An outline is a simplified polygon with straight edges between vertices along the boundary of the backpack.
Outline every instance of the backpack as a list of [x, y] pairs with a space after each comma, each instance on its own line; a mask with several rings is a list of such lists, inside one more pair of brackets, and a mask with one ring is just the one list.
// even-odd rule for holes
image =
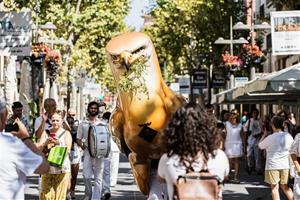
[[90, 156], [93, 158], [108, 157], [111, 148], [110, 137], [111, 137], [108, 129], [107, 125], [102, 123], [100, 123], [96, 125], [90, 125], [88, 131], [88, 148]]
[[202, 170], [199, 172], [194, 172], [196, 171], [189, 172], [183, 176], [179, 176], [176, 183], [174, 187], [174, 199], [177, 200], [216, 200], [220, 199], [219, 194], [221, 188], [220, 187], [220, 180], [216, 175], [212, 175], [208, 170]]

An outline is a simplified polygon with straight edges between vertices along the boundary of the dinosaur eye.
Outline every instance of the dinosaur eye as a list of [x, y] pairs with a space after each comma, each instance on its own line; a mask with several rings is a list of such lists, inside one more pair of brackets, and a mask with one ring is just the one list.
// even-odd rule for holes
[[144, 50], [145, 48], [145, 46], [143, 46], [139, 48], [132, 52], [132, 54], [137, 54]]
[[114, 55], [111, 56], [111, 57], [113, 61], [117, 61], [118, 60], [118, 56]]

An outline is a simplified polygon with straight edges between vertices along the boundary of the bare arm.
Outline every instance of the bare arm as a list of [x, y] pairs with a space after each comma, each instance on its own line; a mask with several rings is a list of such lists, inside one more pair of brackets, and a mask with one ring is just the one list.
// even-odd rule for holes
[[297, 155], [295, 154], [290, 154], [292, 160], [295, 166], [296, 171], [298, 176], [300, 176], [300, 165], [297, 159]]
[[77, 137], [76, 141], [77, 143], [81, 148], [82, 149], [84, 150], [85, 148], [85, 146], [83, 142], [82, 143], [82, 139], [78, 139]]
[[35, 173], [42, 174], [47, 173], [49, 170], [49, 165], [48, 161], [44, 158], [44, 155], [37, 147], [32, 141], [26, 128], [23, 123], [20, 120], [16, 120], [15, 123], [17, 123], [19, 127], [19, 131], [17, 132], [13, 132], [11, 133], [20, 139], [22, 139], [25, 145], [33, 152], [41, 156], [43, 160], [41, 164], [39, 166], [35, 171]]
[[41, 136], [45, 128], [45, 123], [47, 119], [47, 116], [44, 114], [43, 113], [41, 123], [37, 130], [36, 129], [35, 133], [38, 140]]
[[72, 137], [69, 131], [66, 131], [65, 134], [65, 141], [67, 148], [68, 152], [72, 151], [71, 150], [72, 144]]
[[35, 144], [39, 150], [40, 149], [42, 151], [47, 143], [46, 144], [47, 140], [47, 137], [48, 139], [47, 134], [45, 131], [43, 131], [41, 136], [39, 140]]

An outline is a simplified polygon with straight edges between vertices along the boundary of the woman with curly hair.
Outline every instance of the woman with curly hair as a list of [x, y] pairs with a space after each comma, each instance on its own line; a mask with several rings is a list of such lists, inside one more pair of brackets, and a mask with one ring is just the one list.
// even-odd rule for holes
[[216, 144], [217, 128], [213, 126], [213, 122], [209, 120], [204, 108], [194, 103], [188, 103], [179, 108], [170, 120], [168, 125], [165, 130], [165, 134], [167, 142], [167, 152], [160, 158], [158, 169], [158, 174], [159, 178], [163, 179], [167, 182], [168, 198], [171, 200], [173, 199], [174, 186], [179, 176], [185, 175], [188, 170], [199, 172], [202, 169], [207, 168], [209, 172], [218, 176], [222, 181], [226, 175], [227, 176], [229, 169], [228, 159], [223, 151], [218, 149], [218, 145]]

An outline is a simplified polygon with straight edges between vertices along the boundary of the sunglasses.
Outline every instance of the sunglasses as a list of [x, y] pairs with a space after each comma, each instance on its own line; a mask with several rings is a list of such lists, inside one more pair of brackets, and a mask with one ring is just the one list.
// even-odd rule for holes
[[231, 115], [237, 115], [237, 113], [233, 112], [232, 111]]

